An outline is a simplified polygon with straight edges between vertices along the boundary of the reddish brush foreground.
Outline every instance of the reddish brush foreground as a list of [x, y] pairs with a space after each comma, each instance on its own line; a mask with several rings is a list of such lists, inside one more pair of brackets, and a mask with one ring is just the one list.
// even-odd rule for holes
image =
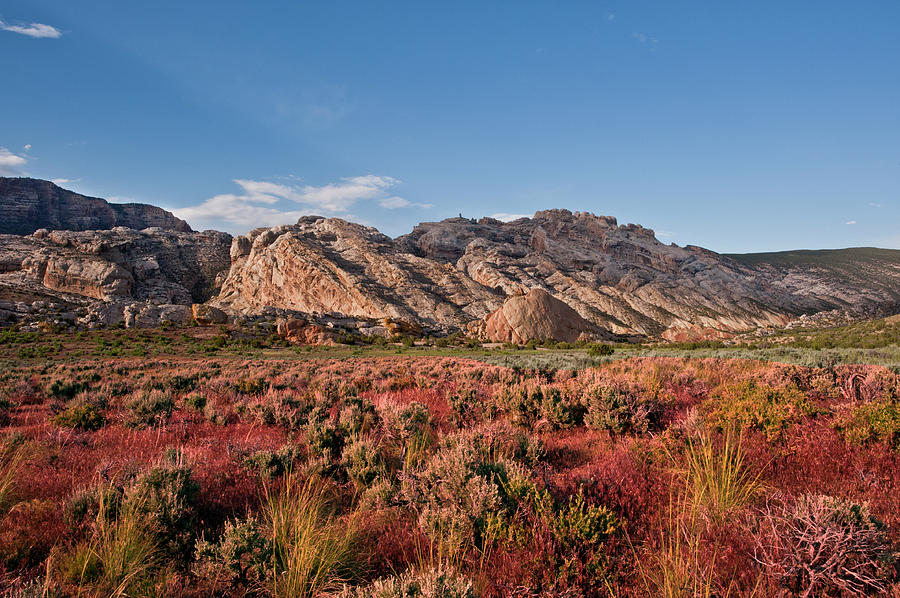
[[868, 365], [815, 369], [751, 361], [637, 358], [579, 371], [516, 371], [462, 358], [386, 357], [337, 360], [128, 359], [55, 363], [7, 371], [0, 383], [0, 581], [10, 595], [249, 596], [786, 596], [897, 595], [900, 522], [900, 378], [888, 369]]

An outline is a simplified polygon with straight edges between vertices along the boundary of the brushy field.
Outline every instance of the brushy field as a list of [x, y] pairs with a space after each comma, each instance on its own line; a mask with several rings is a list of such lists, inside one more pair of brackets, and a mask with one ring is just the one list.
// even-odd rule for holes
[[[900, 594], [900, 375], [887, 368], [872, 365], [808, 367], [749, 360], [677, 357], [584, 358], [581, 369], [528, 368], [525, 360], [499, 366], [459, 356], [427, 355], [388, 347], [359, 357], [351, 347], [310, 352], [274, 345], [263, 355], [251, 341], [231, 352], [217, 331], [182, 343], [178, 331], [115, 339], [115, 334], [62, 341], [54, 337], [7, 340], [0, 380], [0, 584], [10, 596], [322, 596], [364, 597], [636, 596], [855, 596]], [[478, 359], [510, 359], [526, 351], [483, 356]]]

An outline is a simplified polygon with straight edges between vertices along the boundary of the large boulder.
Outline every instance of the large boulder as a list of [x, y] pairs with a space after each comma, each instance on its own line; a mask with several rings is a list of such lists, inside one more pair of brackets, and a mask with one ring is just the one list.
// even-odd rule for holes
[[599, 331], [597, 327], [583, 318], [573, 309], [543, 289], [536, 288], [523, 295], [512, 296], [505, 301], [503, 306], [485, 319], [481, 334], [484, 338], [496, 342], [526, 343], [530, 340], [541, 340], [550, 339], [558, 341], [573, 342], [584, 336], [596, 335]]
[[210, 305], [194, 303], [191, 307], [193, 318], [197, 324], [202, 325], [224, 324], [228, 322], [228, 315], [223, 311]]
[[323, 327], [298, 318], [292, 318], [278, 322], [276, 330], [277, 334], [289, 342], [310, 345], [331, 345], [335, 344], [335, 335]]

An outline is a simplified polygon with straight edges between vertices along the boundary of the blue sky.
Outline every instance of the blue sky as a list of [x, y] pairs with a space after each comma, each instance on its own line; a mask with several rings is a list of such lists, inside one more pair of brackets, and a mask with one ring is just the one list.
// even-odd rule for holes
[[309, 212], [372, 224], [393, 237], [408, 231], [416, 222], [458, 215], [530, 214], [546, 207], [585, 210], [654, 228], [661, 241], [698, 244], [721, 252], [870, 245], [900, 247], [900, 2], [758, 1], [749, 3], [673, 1], [510, 2], [156, 2], [15, 0], [0, 2], [0, 173], [54, 179], [67, 188], [117, 201], [142, 201], [173, 209], [196, 227], [242, 232], [256, 226], [290, 222]]

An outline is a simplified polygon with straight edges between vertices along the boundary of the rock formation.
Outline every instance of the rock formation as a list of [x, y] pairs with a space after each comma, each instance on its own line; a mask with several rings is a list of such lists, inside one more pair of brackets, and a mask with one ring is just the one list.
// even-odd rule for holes
[[[305, 216], [295, 225], [256, 230], [232, 241], [230, 270], [213, 305], [234, 313], [253, 314], [271, 307], [310, 314], [323, 313], [372, 320], [387, 318], [419, 323], [428, 331], [464, 330], [469, 322], [482, 320], [502, 306], [506, 298], [540, 287], [566, 304], [592, 325], [616, 334], [685, 339], [718, 336], [759, 327], [780, 326], [799, 315], [837, 307], [858, 309], [890, 299], [890, 293], [873, 284], [855, 295], [845, 287], [818, 294], [802, 294], [756, 268], [699, 247], [661, 244], [651, 230], [635, 225], [619, 226], [614, 218], [551, 209], [507, 224], [487, 217], [478, 221], [460, 218], [418, 225], [410, 234], [392, 240], [376, 230], [337, 219]], [[897, 270], [884, 269], [895, 289], [900, 277]], [[857, 297], [857, 302], [845, 302], [837, 292]], [[806, 284], [814, 286], [815, 272]]]
[[[900, 251], [868, 249], [726, 256], [694, 246], [665, 245], [648, 229], [635, 225], [618, 225], [616, 218], [552, 209], [510, 222], [456, 218], [420, 224], [408, 234], [392, 240], [375, 229], [338, 219], [307, 216], [292, 225], [257, 230], [235, 238], [215, 231], [195, 232], [169, 213], [151, 206], [119, 206], [65, 191], [46, 181], [0, 178], [0, 229], [30, 234], [0, 235], [0, 323], [43, 318], [59, 323], [152, 325], [152, 321], [196, 321], [206, 324], [235, 321], [298, 319], [292, 336], [317, 336], [316, 325], [330, 334], [345, 330], [380, 336], [438, 334], [471, 329], [498, 340], [520, 341], [547, 336], [571, 341], [583, 332], [681, 340], [725, 337], [736, 332], [784, 325], [802, 315], [830, 311], [888, 315], [900, 309]], [[89, 227], [109, 230], [47, 230]]]
[[[79, 307], [91, 312], [95, 321], [107, 324], [125, 320], [125, 307], [136, 302], [148, 305], [185, 305], [190, 320], [191, 304], [204, 302], [217, 293], [216, 279], [229, 265], [230, 235], [213, 231], [184, 233], [152, 228], [139, 231], [125, 228], [101, 231], [38, 231], [28, 236], [0, 235], [0, 299], [22, 303], [37, 301], [61, 305], [65, 313]], [[149, 315], [134, 321], [150, 321]]]
[[505, 301], [502, 307], [487, 317], [482, 324], [470, 325], [470, 331], [479, 337], [496, 342], [507, 342], [523, 344], [531, 340], [553, 339], [559, 341], [574, 342], [580, 338], [586, 339], [603, 336], [596, 326], [587, 321], [571, 308], [542, 289], [532, 289], [527, 294], [512, 296]]
[[112, 204], [103, 199], [85, 196], [61, 188], [49, 181], [27, 178], [16, 178], [0, 177], [0, 233], [22, 235], [28, 235], [40, 229], [59, 230], [106, 230], [121, 226], [136, 229], [154, 227], [181, 232], [191, 232], [188, 224], [171, 213], [156, 206], [132, 203], [126, 204]]

